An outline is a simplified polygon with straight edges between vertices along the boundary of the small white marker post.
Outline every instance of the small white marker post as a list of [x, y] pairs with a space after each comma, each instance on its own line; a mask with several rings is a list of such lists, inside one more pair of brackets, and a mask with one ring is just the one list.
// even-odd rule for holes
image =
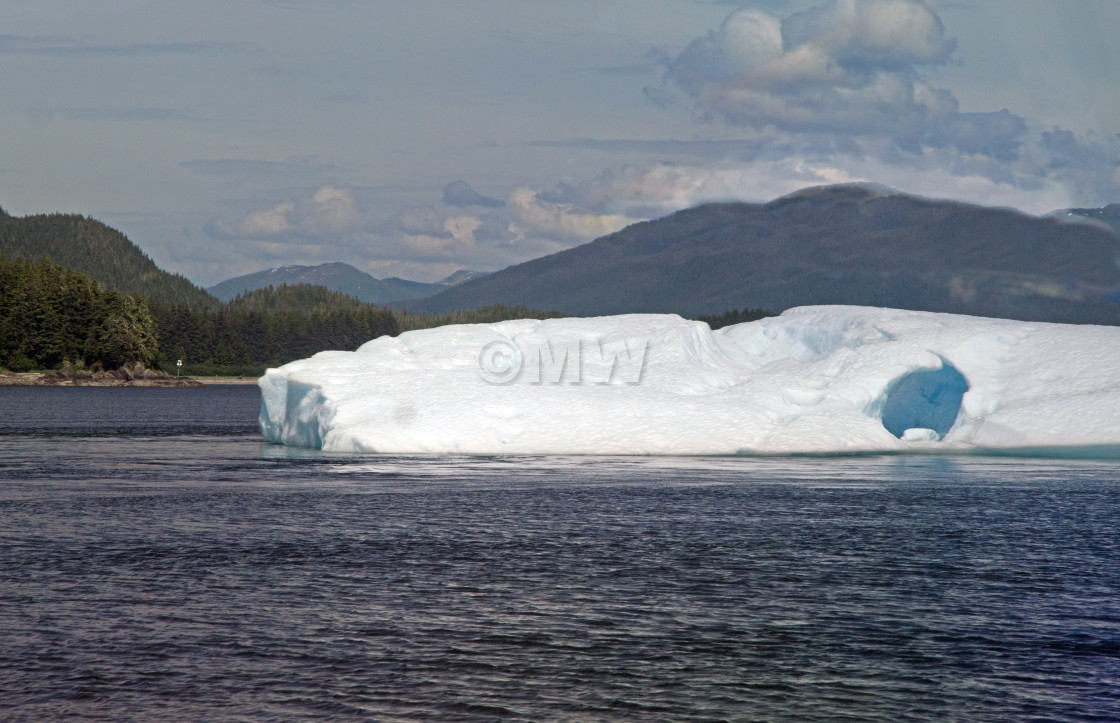
[[180, 370], [183, 364], [182, 360], [180, 358], [176, 363], [177, 369], [176, 378], [179, 378]]

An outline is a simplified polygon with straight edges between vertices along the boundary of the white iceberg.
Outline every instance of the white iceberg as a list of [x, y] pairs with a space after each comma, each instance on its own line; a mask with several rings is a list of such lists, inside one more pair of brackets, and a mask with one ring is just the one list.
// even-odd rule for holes
[[1120, 328], [1025, 322], [843, 305], [794, 308], [779, 316], [712, 331], [706, 324], [667, 314], [515, 321], [442, 327], [375, 339], [353, 352], [329, 351], [267, 371], [259, 381], [262, 394], [261, 431], [270, 442], [342, 452], [508, 454], [775, 454], [1087, 448], [1120, 448]]

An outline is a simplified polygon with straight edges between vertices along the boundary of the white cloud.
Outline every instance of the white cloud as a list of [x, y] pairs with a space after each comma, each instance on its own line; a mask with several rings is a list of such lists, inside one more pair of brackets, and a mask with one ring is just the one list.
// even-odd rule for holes
[[363, 215], [349, 189], [330, 185], [318, 188], [311, 197], [311, 203], [303, 219], [309, 235], [321, 235], [345, 232], [360, 227], [364, 221]]
[[791, 16], [782, 23], [783, 44], [787, 49], [794, 50], [808, 46], [820, 49], [843, 66], [897, 68], [946, 62], [956, 46], [955, 40], [947, 37], [941, 19], [921, 0], [834, 0], [826, 4]]
[[367, 219], [350, 190], [341, 186], [325, 185], [315, 190], [308, 196], [282, 201], [267, 209], [252, 210], [233, 220], [215, 219], [207, 226], [211, 234], [220, 238], [251, 238], [255, 239], [287, 237], [297, 239], [336, 237], [361, 228], [367, 223]]
[[450, 262], [450, 260], [471, 258], [477, 250], [475, 232], [484, 225], [478, 217], [467, 215], [444, 217], [430, 207], [411, 207], [397, 215], [403, 234], [385, 233], [371, 237], [370, 241], [379, 252], [413, 260], [422, 259], [430, 263]]
[[931, 177], [940, 179], [933, 185], [954, 197], [963, 188], [975, 189], [977, 178], [986, 180], [994, 197], [1012, 198], [998, 189], [1020, 189], [1024, 206], [1034, 206], [1044, 189], [1066, 189], [1087, 203], [1109, 203], [1118, 193], [1117, 139], [1080, 138], [1063, 129], [1032, 127], [1028, 119], [1008, 110], [965, 112], [951, 90], [937, 87], [923, 77], [923, 71], [952, 61], [956, 45], [935, 11], [923, 0], [831, 0], [822, 5], [781, 18], [755, 9], [733, 11], [718, 28], [692, 41], [680, 54], [665, 61], [666, 82], [689, 97], [701, 119], [749, 130], [754, 143], [775, 148], [806, 163], [831, 166], [855, 178], [874, 168], [886, 178], [901, 178], [903, 187], [927, 186]]
[[288, 230], [289, 226], [288, 215], [294, 210], [295, 206], [292, 202], [283, 202], [267, 210], [251, 212], [239, 221], [228, 227], [228, 235], [259, 237], [275, 235]]
[[[950, 91], [933, 87], [920, 76], [918, 68], [948, 62], [955, 46], [936, 14], [921, 0], [833, 0], [823, 5], [782, 19], [754, 9], [732, 12], [719, 29], [693, 41], [683, 52], [666, 64], [666, 78], [692, 98], [702, 116], [736, 125], [785, 132], [887, 137], [911, 152], [923, 146], [951, 147], [960, 141], [959, 105]], [[1000, 123], [985, 122], [975, 113], [967, 129], [968, 152], [995, 154], [1013, 146], [1026, 128], [1022, 120], [1005, 113]]]
[[474, 245], [475, 241], [474, 233], [482, 227], [482, 222], [480, 218], [473, 216], [456, 216], [445, 219], [444, 224], [444, 230], [459, 242], [470, 245]]
[[570, 204], [550, 202], [542, 199], [539, 192], [527, 187], [520, 187], [510, 193], [506, 203], [511, 216], [511, 228], [519, 237], [538, 235], [551, 239], [585, 241], [619, 230], [631, 222], [619, 215], [589, 213]]

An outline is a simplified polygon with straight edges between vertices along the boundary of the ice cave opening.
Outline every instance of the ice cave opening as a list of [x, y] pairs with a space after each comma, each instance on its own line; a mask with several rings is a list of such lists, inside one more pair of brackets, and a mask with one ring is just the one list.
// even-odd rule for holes
[[[954, 367], [946, 362], [941, 369], [914, 371], [896, 380], [890, 387], [883, 407], [882, 420], [884, 427], [896, 437], [903, 438], [908, 430], [933, 430], [940, 439], [953, 427], [959, 413], [963, 396], [969, 389], [967, 379]], [[921, 439], [922, 435], [911, 432], [905, 439]]]

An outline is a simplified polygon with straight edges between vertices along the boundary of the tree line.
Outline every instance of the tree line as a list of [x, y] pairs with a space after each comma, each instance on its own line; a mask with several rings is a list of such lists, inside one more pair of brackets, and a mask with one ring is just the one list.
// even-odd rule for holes
[[[269, 287], [244, 293], [225, 304], [210, 305], [154, 300], [105, 289], [99, 281], [43, 258], [38, 261], [0, 256], [0, 367], [15, 371], [54, 369], [67, 362], [78, 367], [114, 369], [132, 361], [171, 372], [180, 359], [190, 375], [259, 375], [265, 369], [331, 349], [351, 350], [379, 336], [454, 324], [491, 323], [512, 319], [561, 317], [559, 312], [540, 312], [521, 306], [491, 305], [469, 310], [440, 313], [417, 313], [376, 307], [320, 286], [304, 285]], [[714, 328], [768, 316], [762, 309], [743, 309], [701, 318]]]
[[395, 336], [402, 332], [453, 324], [488, 323], [528, 317], [541, 318], [560, 316], [557, 312], [542, 313], [518, 306], [494, 305], [471, 310], [439, 314], [423, 314], [390, 310], [373, 306], [322, 286], [300, 284], [295, 286], [282, 285], [247, 292], [216, 308], [152, 304], [160, 343], [160, 367], [170, 370], [179, 358], [192, 375], [225, 374], [259, 375], [267, 367], [310, 356], [322, 350], [352, 350], [370, 340], [383, 335]]
[[220, 302], [179, 274], [171, 274], [161, 269], [121, 232], [91, 218], [79, 215], [54, 213], [14, 217], [0, 209], [0, 254], [35, 260], [43, 256], [70, 269], [84, 273], [100, 281], [108, 288], [124, 294], [140, 294], [144, 299], [174, 304], [182, 303], [201, 306], [217, 306]]
[[149, 366], [156, 363], [158, 350], [156, 322], [145, 303], [138, 297], [105, 290], [100, 283], [85, 275], [43, 259], [37, 262], [0, 256], [0, 366], [15, 371], [55, 368], [65, 362], [91, 367], [117, 368], [128, 362], [139, 362]]
[[775, 315], [773, 313], [761, 308], [743, 308], [741, 309], [733, 309], [717, 315], [699, 315], [695, 319], [707, 323], [711, 329], [715, 330], [726, 326], [754, 321]]
[[194, 375], [260, 375], [267, 366], [275, 366], [329, 349], [351, 350], [376, 337], [452, 323], [483, 323], [541, 315], [522, 307], [495, 305], [475, 310], [432, 315], [400, 312], [373, 306], [324, 287], [307, 285], [270, 287], [245, 293], [227, 303], [214, 306], [156, 301], [105, 289], [99, 281], [43, 258], [37, 261], [0, 255], [0, 368], [17, 371], [54, 369], [67, 362], [77, 367], [114, 369], [132, 361], [171, 372], [182, 359], [186, 373]]
[[190, 374], [261, 374], [266, 366], [275, 366], [328, 349], [352, 349], [378, 336], [399, 334], [400, 327], [392, 311], [366, 304], [343, 294], [318, 286], [303, 285], [283, 286], [247, 292], [215, 308], [152, 303], [151, 307], [158, 331], [160, 350], [160, 367], [170, 370], [180, 358]]

